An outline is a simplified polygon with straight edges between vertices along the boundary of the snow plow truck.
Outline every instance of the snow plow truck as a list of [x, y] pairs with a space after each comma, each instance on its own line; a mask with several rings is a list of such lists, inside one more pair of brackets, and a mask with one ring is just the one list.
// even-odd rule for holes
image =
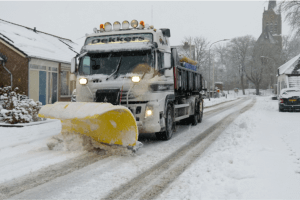
[[201, 74], [197, 71], [196, 62], [185, 57], [178, 57], [177, 49], [170, 46], [170, 29], [157, 29], [146, 24], [142, 21], [132, 20], [130, 24], [126, 19], [121, 23], [116, 21], [112, 24], [108, 22], [100, 25], [100, 30], [94, 27], [94, 33], [86, 35], [86, 39], [80, 53], [71, 61], [71, 72], [76, 76], [76, 102], [57, 102], [52, 105], [46, 105], [40, 110], [39, 117], [60, 119], [62, 123], [62, 133], [69, 132], [86, 135], [101, 143], [112, 145], [135, 146], [139, 135], [145, 133], [152, 133], [162, 140], [169, 140], [176, 129], [176, 122], [186, 120], [195, 125], [201, 122], [203, 114], [203, 104], [204, 82]]

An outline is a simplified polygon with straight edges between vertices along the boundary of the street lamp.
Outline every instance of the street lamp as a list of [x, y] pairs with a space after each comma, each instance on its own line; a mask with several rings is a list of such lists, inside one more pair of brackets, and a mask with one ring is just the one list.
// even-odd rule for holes
[[210, 92], [210, 85], [211, 87], [210, 78], [210, 69], [211, 63], [210, 54], [210, 50], [213, 44], [224, 41], [227, 41], [231, 39], [222, 39], [224, 40], [220, 40], [215, 42], [210, 45], [209, 50], [209, 102], [210, 100], [210, 95], [211, 97]]

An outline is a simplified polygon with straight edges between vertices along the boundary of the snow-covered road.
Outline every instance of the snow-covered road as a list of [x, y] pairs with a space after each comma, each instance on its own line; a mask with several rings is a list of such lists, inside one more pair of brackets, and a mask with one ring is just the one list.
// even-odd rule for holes
[[300, 199], [300, 131], [299, 127], [300, 113], [278, 113], [278, 101], [271, 100], [271, 97], [257, 97], [257, 101], [253, 108], [236, 119], [206, 151], [197, 161], [166, 189], [159, 199]]
[[[145, 145], [134, 155], [109, 155], [102, 153], [96, 154], [83, 151], [51, 151], [46, 148], [47, 137], [58, 134], [60, 130], [58, 122], [50, 123], [28, 133], [26, 127], [21, 129], [13, 128], [0, 128], [1, 137], [0, 150], [0, 198], [11, 197], [15, 199], [58, 199], [65, 198], [69, 199], [118, 198], [129, 197], [133, 199], [146, 198], [175, 199], [224, 198], [267, 198], [269, 194], [263, 188], [272, 190], [273, 186], [263, 185], [271, 182], [272, 177], [268, 176], [264, 177], [261, 189], [257, 183], [248, 180], [254, 180], [258, 182], [269, 168], [261, 170], [265, 165], [270, 166], [274, 164], [273, 170], [280, 168], [276, 157], [269, 162], [260, 156], [269, 151], [281, 151], [275, 147], [288, 144], [292, 150], [291, 154], [295, 157], [295, 166], [300, 155], [299, 147], [293, 145], [299, 137], [295, 138], [295, 134], [285, 133], [277, 143], [264, 140], [276, 133], [280, 132], [278, 126], [282, 116], [272, 117], [279, 114], [276, 107], [276, 101], [272, 101], [265, 97], [256, 97], [257, 102], [251, 110], [244, 113], [239, 112], [244, 107], [253, 103], [253, 98], [245, 98], [225, 103], [206, 109], [202, 123], [196, 126], [180, 125], [172, 140], [166, 141], [158, 141], [151, 135], [140, 135], [140, 139]], [[294, 188], [299, 187], [300, 175], [295, 170], [292, 178], [294, 186], [290, 187], [288, 191], [293, 191], [292, 196], [285, 197], [300, 197]], [[200, 135], [204, 135], [212, 132], [222, 135], [207, 150], [206, 148], [215, 138], [199, 139]], [[281, 113], [291, 119], [288, 130], [296, 126], [292, 122], [296, 120], [299, 113]], [[256, 188], [255, 195], [245, 188]], [[265, 123], [273, 124], [270, 130], [266, 128]], [[254, 132], [264, 126], [260, 135]], [[263, 145], [264, 150], [253, 148], [259, 145]], [[131, 183], [140, 183], [139, 187], [132, 187]], [[273, 185], [279, 191], [279, 186], [274, 181]], [[239, 187], [243, 180], [248, 184]], [[199, 143], [192, 144], [198, 137]], [[236, 120], [233, 115], [240, 115]], [[300, 171], [300, 161], [298, 160], [298, 166]], [[135, 196], [130, 195], [136, 190]], [[269, 122], [271, 117], [274, 123]], [[257, 176], [253, 171], [259, 172]], [[178, 166], [173, 172], [174, 166]], [[230, 124], [230, 120], [235, 121]], [[264, 137], [259, 136], [264, 133]], [[167, 174], [171, 172], [172, 176]]]

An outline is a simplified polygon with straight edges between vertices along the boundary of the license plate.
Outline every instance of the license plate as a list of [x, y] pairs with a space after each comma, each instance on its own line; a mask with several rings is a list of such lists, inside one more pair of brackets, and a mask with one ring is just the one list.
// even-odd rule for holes
[[289, 99], [289, 101], [294, 102], [298, 100], [295, 99]]

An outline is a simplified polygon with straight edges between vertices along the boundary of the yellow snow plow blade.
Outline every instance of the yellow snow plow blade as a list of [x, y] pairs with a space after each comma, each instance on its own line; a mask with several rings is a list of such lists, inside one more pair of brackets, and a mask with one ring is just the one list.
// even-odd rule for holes
[[77, 102], [57, 102], [54, 104], [49, 104], [42, 107], [38, 116], [43, 118], [60, 119], [62, 124], [62, 134], [67, 133], [79, 133], [88, 136], [101, 143], [109, 144], [113, 144], [125, 146], [135, 146], [138, 138], [138, 131], [135, 119], [130, 110], [123, 106], [115, 106], [109, 103], [99, 103]]

